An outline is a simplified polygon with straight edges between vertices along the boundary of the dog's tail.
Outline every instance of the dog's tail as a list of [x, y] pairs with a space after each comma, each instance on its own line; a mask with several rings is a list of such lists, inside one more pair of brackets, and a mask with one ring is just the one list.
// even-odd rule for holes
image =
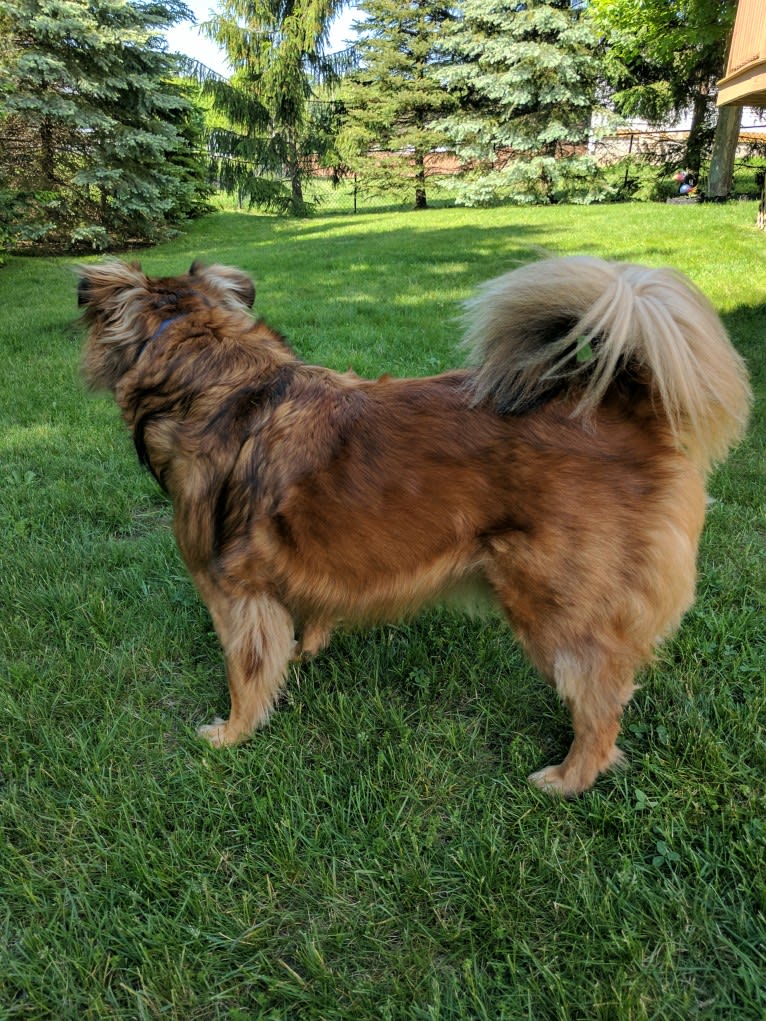
[[607, 262], [594, 257], [574, 256], [528, 264], [484, 285], [468, 306], [466, 343], [477, 367], [470, 380], [476, 402], [493, 401], [501, 413], [521, 413], [565, 392], [573, 399], [575, 414], [592, 414], [610, 386], [622, 376], [647, 385], [657, 413], [665, 416], [678, 445], [706, 472], [744, 433], [751, 399], [745, 367], [708, 300], [678, 271]]

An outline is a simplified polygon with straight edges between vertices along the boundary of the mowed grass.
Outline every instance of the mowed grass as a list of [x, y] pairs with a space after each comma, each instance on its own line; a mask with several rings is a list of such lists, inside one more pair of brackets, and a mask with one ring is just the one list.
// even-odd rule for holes
[[74, 278], [69, 260], [14, 258], [1, 273], [0, 504], [0, 1018], [369, 1021], [692, 1019], [754, 1021], [766, 1017], [764, 653], [764, 399], [766, 395], [766, 236], [754, 229], [755, 206], [644, 206], [457, 211], [318, 217], [304, 222], [224, 212], [194, 224], [185, 236], [139, 256], [150, 274], [179, 273], [196, 257], [242, 266], [258, 280], [257, 308], [305, 359], [363, 373], [428, 374], [458, 363], [459, 307], [478, 282], [540, 254], [586, 253], [678, 266], [708, 292], [750, 365], [757, 397], [750, 436], [712, 480], [710, 513], [700, 557], [699, 600], [626, 711], [622, 740], [631, 768], [603, 778], [576, 802], [555, 801], [526, 784], [527, 773], [564, 755], [571, 736], [566, 712], [524, 659], [501, 621], [434, 609], [411, 622], [336, 637], [325, 654], [291, 672], [288, 691], [268, 728], [237, 750], [213, 751], [194, 738], [195, 726], [228, 709], [219, 645], [173, 545], [169, 506], [139, 465], [110, 398], [86, 396], [79, 380]]

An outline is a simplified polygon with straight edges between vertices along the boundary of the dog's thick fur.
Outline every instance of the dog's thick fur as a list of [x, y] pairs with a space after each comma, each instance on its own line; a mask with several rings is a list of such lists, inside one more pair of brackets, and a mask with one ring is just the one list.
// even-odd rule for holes
[[197, 264], [179, 278], [148, 279], [137, 264], [113, 262], [82, 269], [78, 295], [89, 331], [82, 367], [90, 385], [113, 391], [142, 461], [173, 500], [175, 537], [224, 648], [231, 699], [230, 717], [200, 730], [215, 746], [237, 743], [265, 722], [277, 698], [292, 656], [321, 649], [333, 627], [400, 617], [448, 594], [482, 586], [498, 603], [527, 652], [570, 709], [575, 739], [565, 760], [530, 777], [541, 787], [567, 795], [582, 791], [621, 757], [615, 743], [622, 711], [634, 691], [634, 675], [694, 600], [696, 551], [705, 513], [705, 475], [743, 433], [751, 399], [744, 366], [705, 298], [676, 272], [574, 257], [530, 264], [486, 285], [469, 308], [468, 340], [475, 367], [428, 378], [367, 380], [302, 363], [277, 333], [247, 313], [256, 293], [249, 278], [235, 269]]

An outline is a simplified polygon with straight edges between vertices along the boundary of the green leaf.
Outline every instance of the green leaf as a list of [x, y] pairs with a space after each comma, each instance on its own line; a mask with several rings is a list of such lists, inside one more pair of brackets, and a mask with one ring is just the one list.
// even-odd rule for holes
[[591, 342], [584, 336], [580, 336], [578, 339], [578, 346], [576, 352], [576, 359], [579, 364], [586, 364], [594, 358], [594, 352]]

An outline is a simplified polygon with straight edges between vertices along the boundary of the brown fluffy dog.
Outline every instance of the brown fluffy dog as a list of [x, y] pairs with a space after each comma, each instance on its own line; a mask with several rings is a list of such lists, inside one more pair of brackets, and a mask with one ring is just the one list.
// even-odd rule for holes
[[224, 647], [231, 699], [231, 716], [199, 731], [216, 746], [242, 741], [267, 720], [294, 654], [319, 650], [334, 626], [398, 618], [450, 593], [479, 586], [496, 600], [532, 660], [571, 710], [575, 739], [564, 761], [530, 777], [538, 786], [568, 795], [582, 791], [621, 757], [615, 742], [637, 668], [649, 661], [656, 644], [675, 629], [694, 596], [696, 551], [704, 519], [706, 474], [743, 432], [750, 398], [745, 369], [706, 299], [674, 272], [575, 256], [525, 266], [486, 285], [470, 306], [468, 339], [475, 367], [430, 378], [366, 380], [302, 363], [274, 331], [248, 314], [256, 293], [249, 278], [235, 269], [194, 264], [187, 275], [148, 279], [137, 264], [109, 263], [82, 270], [78, 296], [89, 331], [83, 364], [90, 385], [113, 391], [141, 458], [173, 501], [175, 538]]

